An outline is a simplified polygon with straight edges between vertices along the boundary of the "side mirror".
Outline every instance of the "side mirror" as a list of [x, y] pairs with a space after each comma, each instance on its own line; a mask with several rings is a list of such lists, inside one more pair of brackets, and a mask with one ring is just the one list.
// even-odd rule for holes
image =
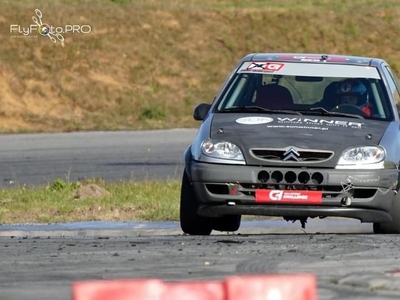
[[211, 106], [210, 104], [202, 103], [200, 104], [198, 104], [194, 109], [193, 114], [193, 118], [198, 121], [203, 121], [206, 116]]

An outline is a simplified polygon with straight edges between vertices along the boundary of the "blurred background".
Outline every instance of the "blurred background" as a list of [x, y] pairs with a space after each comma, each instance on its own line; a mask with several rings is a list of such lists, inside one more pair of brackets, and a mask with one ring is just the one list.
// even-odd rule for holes
[[[371, 1], [367, 0], [284, 0], [280, 1], [262, 0], [139, 0], [51, 0], [2, 0], [0, 4], [0, 132], [53, 132], [107, 130], [159, 129], [179, 127], [197, 127], [198, 123], [191, 118], [194, 105], [201, 102], [211, 102], [226, 77], [238, 61], [245, 55], [252, 52], [298, 52], [340, 54], [380, 57], [388, 61], [397, 74], [400, 67], [400, 41], [397, 37], [400, 31], [400, 0]], [[63, 29], [70, 25], [86, 26], [85, 32], [63, 32], [64, 42], [58, 40], [54, 43], [34, 30], [25, 35], [22, 31], [34, 24], [35, 9], [41, 10], [43, 23]]]

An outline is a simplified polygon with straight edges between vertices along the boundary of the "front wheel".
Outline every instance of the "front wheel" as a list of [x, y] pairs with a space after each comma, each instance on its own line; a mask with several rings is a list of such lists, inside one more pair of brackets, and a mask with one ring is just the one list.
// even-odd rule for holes
[[397, 195], [393, 201], [392, 207], [390, 213], [392, 217], [392, 221], [391, 222], [379, 223], [374, 223], [373, 226], [374, 233], [381, 234], [395, 234], [400, 233], [400, 195]]
[[212, 230], [212, 226], [210, 218], [203, 217], [198, 215], [197, 212], [198, 205], [194, 191], [187, 174], [185, 170], [184, 171], [182, 181], [180, 203], [180, 223], [182, 231], [187, 234], [192, 235], [210, 235]]

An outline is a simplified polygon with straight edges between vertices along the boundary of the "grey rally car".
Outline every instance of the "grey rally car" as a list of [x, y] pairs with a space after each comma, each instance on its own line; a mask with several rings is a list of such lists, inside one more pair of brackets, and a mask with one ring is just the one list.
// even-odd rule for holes
[[280, 216], [289, 221], [300, 221], [303, 227], [307, 218], [340, 217], [353, 218], [372, 223], [375, 233], [400, 233], [400, 197], [399, 193], [400, 129], [398, 106], [400, 101], [399, 86], [395, 76], [387, 62], [378, 58], [317, 54], [258, 53], [247, 55], [240, 61], [226, 80], [211, 104], [201, 103], [194, 108], [193, 117], [202, 122], [193, 143], [184, 152], [185, 166], [182, 181], [180, 209], [180, 222], [183, 232], [192, 235], [208, 235], [213, 231], [235, 231], [239, 229], [242, 215]]

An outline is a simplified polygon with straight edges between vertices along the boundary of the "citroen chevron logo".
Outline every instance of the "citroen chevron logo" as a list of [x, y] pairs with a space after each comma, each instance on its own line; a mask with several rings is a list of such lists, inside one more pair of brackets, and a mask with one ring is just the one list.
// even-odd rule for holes
[[290, 160], [299, 161], [300, 154], [298, 152], [295, 148], [291, 147], [282, 155], [284, 156], [283, 160], [286, 161]]

